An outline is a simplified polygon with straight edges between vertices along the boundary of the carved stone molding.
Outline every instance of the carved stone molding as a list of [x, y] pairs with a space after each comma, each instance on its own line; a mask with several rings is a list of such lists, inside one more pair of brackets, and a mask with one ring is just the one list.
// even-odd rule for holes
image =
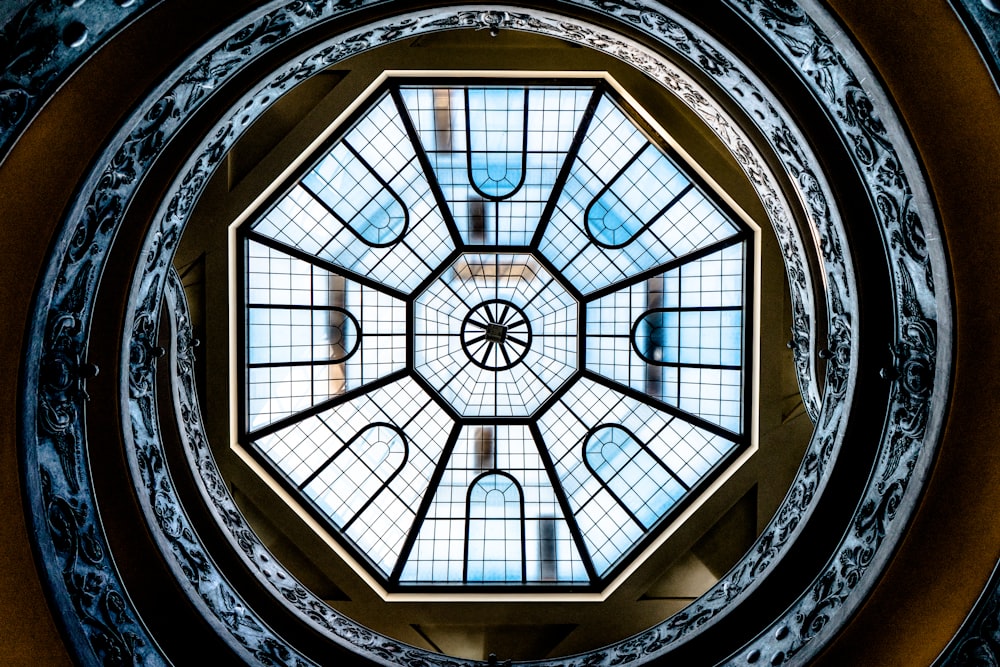
[[89, 52], [111, 38], [135, 16], [163, 0], [106, 0], [102, 2], [56, 2], [52, 0], [32, 0], [27, 2], [11, 2], [8, 9], [0, 11], [0, 49], [3, 73], [0, 77], [0, 156], [5, 155], [23, 130], [44, 103], [72, 71], [88, 56]]
[[[158, 664], [166, 660], [142, 626], [115, 571], [102, 533], [86, 464], [85, 381], [91, 370], [85, 359], [98, 279], [140, 181], [187, 119], [254, 60], [325, 22], [336, 36], [279, 67], [248, 91], [190, 154], [145, 240], [130, 300], [122, 391], [132, 430], [125, 434], [136, 490], [163, 555], [192, 600], [240, 657], [263, 664], [307, 664], [308, 660], [265, 625], [218, 570], [186, 518], [160, 454], [154, 377], [159, 356], [155, 328], [174, 250], [190, 212], [214, 168], [243, 131], [282, 92], [322, 68], [377, 45], [445, 29], [522, 30], [552, 36], [606, 51], [649, 75], [686, 102], [729, 147], [759, 193], [781, 243], [793, 292], [795, 340], [815, 345], [815, 306], [804, 248], [816, 246], [827, 292], [827, 371], [822, 396], [810, 354], [800, 353], [797, 368], [806, 403], [818, 426], [788, 497], [749, 553], [714, 588], [688, 608], [636, 637], [566, 661], [546, 661], [539, 665], [591, 665], [657, 661], [739, 605], [787, 552], [820, 496], [840, 448], [858, 371], [857, 292], [844, 225], [814, 154], [777, 98], [718, 42], [658, 4], [585, 0], [562, 6], [586, 8], [620, 31], [555, 13], [498, 7], [457, 7], [391, 17], [352, 31], [336, 33], [337, 18], [380, 2], [273, 2], [215, 38], [202, 52], [179, 65], [110, 144], [65, 221], [39, 294], [23, 400], [25, 484], [38, 500], [31, 509], [50, 586], [81, 662]], [[782, 617], [773, 620], [732, 663], [801, 663], [816, 653], [865, 597], [905, 527], [937, 439], [950, 364], [950, 328], [936, 324], [951, 317], [943, 252], [919, 170], [898, 152], [906, 137], [891, 112], [867, 92], [874, 78], [857, 75], [848, 64], [860, 61], [841, 35], [835, 43], [803, 9], [788, 2], [733, 0], [732, 7], [798, 72], [851, 152], [856, 176], [873, 201], [896, 307], [888, 428], [870, 436], [879, 454], [853, 520], [820, 576]], [[235, 548], [283, 604], [357, 654], [384, 664], [463, 664], [374, 634], [338, 614], [286, 576], [240, 517], [205, 451], [184, 348], [184, 327], [178, 327], [176, 405], [196, 475]], [[800, 240], [776, 181], [752, 141], [675, 60], [686, 63], [726, 92], [766, 139], [806, 210], [813, 238]], [[656, 50], [624, 35], [641, 34]]]

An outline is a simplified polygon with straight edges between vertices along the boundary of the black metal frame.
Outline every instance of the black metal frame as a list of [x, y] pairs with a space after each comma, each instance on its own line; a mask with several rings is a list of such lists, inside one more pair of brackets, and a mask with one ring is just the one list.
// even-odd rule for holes
[[[502, 299], [492, 299], [483, 302], [469, 311], [462, 323], [460, 334], [461, 345], [471, 361], [481, 368], [488, 370], [508, 370], [522, 361], [530, 349], [533, 336], [530, 324], [522, 309], [512, 302]], [[489, 365], [487, 360], [495, 345], [504, 357], [505, 363], [500, 365]], [[507, 351], [508, 339], [521, 348], [513, 358]], [[486, 342], [486, 348], [482, 359], [477, 358], [482, 347], [474, 351], [470, 348], [478, 342]], [[481, 308], [487, 315], [485, 323], [474, 317]], [[512, 322], [507, 315], [512, 311], [520, 319]], [[473, 329], [477, 329], [483, 333], [471, 339]], [[489, 306], [494, 304], [498, 308], [495, 316]], [[521, 327], [525, 328], [524, 333], [520, 331]], [[517, 338], [525, 335], [525, 339]]]
[[[400, 552], [399, 559], [388, 579], [310, 500], [303, 498], [308, 512], [327, 527], [389, 591], [440, 593], [470, 585], [483, 592], [512, 592], [511, 584], [484, 583], [400, 584], [401, 574], [462, 429], [479, 425], [523, 424], [528, 425], [591, 583], [587, 585], [552, 582], [523, 582], [523, 589], [534, 591], [598, 591], [619, 575], [632, 555], [640, 552], [750, 444], [751, 413], [747, 407], [742, 411], [742, 427], [739, 434], [641, 392], [619, 384], [586, 368], [587, 303], [736, 244], [744, 244], [743, 331], [745, 352], [753, 343], [753, 253], [749, 247], [754, 233], [666, 143], [656, 138], [643, 123], [635, 121], [650, 144], [665, 153], [690, 182], [672, 203], [694, 188], [707, 195], [739, 229], [735, 235], [586, 294], [561, 276], [561, 271], [538, 249], [600, 100], [606, 95], [631, 119], [637, 115], [603, 79], [571, 79], [566, 86], [595, 86], [528, 247], [465, 242], [402, 99], [400, 88], [417, 86], [468, 87], [487, 85], [507, 86], [554, 85], [550, 80], [417, 78], [389, 79], [369, 96], [373, 103], [360, 106], [313, 154], [320, 157], [303, 163], [286, 181], [287, 185], [271, 195], [237, 232], [244, 251], [237, 254], [237, 294], [246, 294], [246, 242], [253, 240], [401, 300], [406, 304], [406, 367], [249, 433], [247, 427], [246, 307], [238, 309], [237, 354], [242, 381], [236, 389], [240, 399], [238, 442], [288, 490], [297, 493], [297, 488], [252, 441], [406, 377], [412, 378], [452, 419], [454, 426], [427, 492], [416, 509], [413, 525]], [[577, 302], [577, 370], [550, 394], [531, 415], [520, 417], [472, 417], [461, 414], [414, 368], [414, 301], [465, 253], [530, 254]], [[454, 246], [442, 262], [410, 291], [406, 293], [254, 232], [249, 226], [277, 204], [370, 109], [389, 95], [396, 106]], [[588, 554], [580, 528], [575, 521], [535, 419], [560, 402], [570, 388], [583, 377], [736, 444], [734, 448], [601, 577]], [[747, 406], [755, 389], [752, 385], [752, 355], [743, 352], [742, 403]], [[502, 368], [486, 367], [468, 351], [470, 362], [488, 370], [502, 370], [517, 365], [530, 348], [534, 333], [530, 331], [521, 355]], [[501, 198], [482, 195], [486, 201], [498, 201], [514, 195], [517, 189]], [[398, 241], [405, 244], [409, 223]], [[380, 247], [354, 234], [371, 247]], [[649, 228], [648, 222], [633, 237]]]

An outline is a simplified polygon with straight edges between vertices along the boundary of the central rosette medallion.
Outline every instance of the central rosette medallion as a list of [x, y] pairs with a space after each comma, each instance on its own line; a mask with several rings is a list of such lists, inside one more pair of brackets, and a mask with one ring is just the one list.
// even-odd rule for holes
[[578, 304], [571, 294], [533, 255], [510, 253], [465, 253], [445, 268], [414, 301], [414, 362], [416, 371], [464, 417], [527, 417], [537, 411], [551, 395], [571, 378], [578, 368]]

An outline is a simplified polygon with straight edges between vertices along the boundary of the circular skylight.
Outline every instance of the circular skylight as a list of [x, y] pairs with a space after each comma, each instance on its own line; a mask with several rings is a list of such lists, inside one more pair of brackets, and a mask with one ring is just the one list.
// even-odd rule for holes
[[749, 317], [752, 234], [603, 81], [534, 82], [509, 80], [445, 81], [388, 80], [276, 196], [241, 227], [241, 443], [315, 515], [388, 590], [468, 585], [601, 589], [749, 443]]

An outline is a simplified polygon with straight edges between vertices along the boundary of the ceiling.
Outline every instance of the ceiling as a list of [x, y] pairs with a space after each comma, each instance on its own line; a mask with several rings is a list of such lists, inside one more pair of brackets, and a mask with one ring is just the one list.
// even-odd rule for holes
[[[0, 598], [2, 618], [12, 637], [2, 651], [11, 664], [83, 664], [111, 646], [94, 647], [75, 625], [85, 598], [69, 598], [64, 587], [96, 571], [108, 596], [126, 584], [130, 600], [102, 612], [111, 632], [138, 632], [140, 643], [121, 649], [129, 657], [168, 655], [179, 664], [232, 662], [235, 648], [223, 630], [191, 610], [182, 579], [165, 568], [132, 501], [137, 501], [124, 470], [119, 419], [120, 310], [127, 297], [118, 291], [135, 265], [135, 256], [115, 259], [104, 270], [99, 293], [112, 295], [98, 307], [84, 357], [73, 360], [85, 373], [87, 425], [91, 447], [83, 440], [82, 494], [68, 493], [88, 538], [86, 558], [67, 563], [51, 550], [52, 529], [36, 506], [37, 472], [31, 449], [32, 409], [33, 356], [47, 344], [39, 305], [55, 280], [46, 267], [65, 236], [67, 211], [80, 213], [76, 203], [105, 147], [123, 139], [120, 125], [187, 55], [246, 10], [246, 3], [132, 2], [130, 11], [96, 3], [34, 4], [35, 15], [8, 28], [10, 50], [23, 56], [8, 68], [8, 77], [24, 77], [24, 54], [34, 54], [43, 84], [22, 100], [13, 88], [4, 99], [24, 102], [6, 115], [2, 199], [7, 222], [3, 247], [7, 276], [3, 299], [10, 323], [3, 362], [12, 381], [1, 389], [10, 409], [2, 420], [5, 463], [0, 493], [5, 511], [3, 555], [10, 576]], [[995, 266], [994, 227], [998, 193], [992, 182], [998, 136], [996, 87], [949, 1], [917, 0], [906, 7], [849, 0], [830, 0], [826, 18], [815, 2], [802, 3], [830, 29], [835, 48], [857, 43], [847, 59], [860, 71], [884, 118], [898, 114], [932, 192], [920, 210], [938, 212], [945, 239], [932, 234], [928, 244], [945, 244], [956, 307], [954, 318], [941, 317], [942, 336], [955, 332], [956, 372], [945, 391], [941, 447], [902, 497], [920, 499], [916, 507], [889, 505], [903, 517], [883, 516], [891, 548], [880, 552], [859, 602], [831, 614], [828, 630], [798, 656], [822, 664], [931, 664], [959, 629], [990, 576], [997, 555], [997, 460], [992, 445], [996, 432]], [[771, 77], [770, 84], [794, 107], [800, 94], [795, 81], [822, 75], [830, 68], [823, 51], [796, 51], [803, 43], [788, 43], [807, 76], [766, 66], [767, 50], [737, 40], [731, 45]], [[114, 244], [129, 249], [150, 222], [141, 215], [159, 198], [151, 194], [134, 202]], [[712, 653], [724, 657], [754, 637], [740, 632], [760, 625], [745, 614], [712, 636], [725, 645]], [[788, 617], [793, 626], [774, 627], [755, 643], [785, 650], [807, 627]], [[868, 339], [875, 371], [865, 382], [881, 387], [878, 369], [894, 370], [887, 341]], [[836, 137], [820, 133], [821, 161], [834, 170], [845, 158]], [[852, 235], [873, 224], [862, 206], [853, 208]], [[90, 22], [96, 12], [136, 17], [130, 24]], [[874, 439], [854, 437], [846, 460], [853, 463]], [[228, 406], [210, 393], [206, 397], [211, 419], [227, 412]], [[101, 502], [99, 523], [87, 499], [92, 475]], [[967, 644], [985, 657], [991, 651], [989, 636], [980, 635]], [[854, 504], [840, 475], [832, 498]], [[157, 177], [178, 167], [179, 154], [164, 152], [174, 161], [149, 178], [156, 190]], [[717, 11], [705, 23], [723, 34], [730, 27]], [[840, 194], [846, 207], [865, 196], [847, 186]], [[277, 631], [302, 641], [303, 633], [278, 619]], [[253, 605], [267, 607], [266, 595], [253, 597], [253, 581], [243, 589]], [[66, 27], [66, 40], [35, 38], [38, 25], [50, 36]], [[41, 468], [58, 482], [59, 462], [50, 458]], [[336, 652], [336, 646], [310, 643], [313, 656]], [[253, 157], [236, 174], [234, 185], [255, 169]], [[745, 607], [769, 622], [767, 605], [753, 604]], [[838, 525], [827, 511], [817, 517], [830, 532]], [[774, 11], [795, 11], [792, 3], [765, 3]], [[191, 277], [212, 267], [208, 255], [203, 266], [191, 265]], [[289, 125], [275, 132], [293, 134], [297, 116], [293, 114]], [[85, 21], [90, 32], [80, 50], [80, 28]], [[697, 16], [695, 3], [680, 2], [681, 8]], [[60, 60], [66, 49], [77, 49], [75, 59]], [[157, 138], [148, 136], [139, 147], [157, 146]], [[12, 3], [2, 14], [10, 17], [22, 3]], [[239, 562], [228, 573], [239, 582]], [[225, 563], [225, 547], [212, 553]], [[99, 233], [92, 253], [104, 247]], [[769, 19], [788, 23], [780, 12]], [[274, 143], [265, 139], [264, 157]]]
[[[238, 504], [266, 545], [299, 579], [338, 610], [369, 627], [412, 644], [458, 656], [481, 659], [492, 653], [517, 659], [538, 658], [585, 651], [633, 634], [671, 615], [705, 592], [748, 548], [784, 496], [812, 430], [798, 391], [791, 350], [785, 344], [792, 323], [783, 263], [761, 203], [729, 151], [680, 101], [638, 72], [597, 52], [554, 39], [514, 32], [454, 31], [421, 36], [354, 57], [299, 84], [253, 124], [209, 183], [186, 230], [174, 262], [184, 280], [198, 339], [203, 340], [198, 359], [206, 428], [218, 462]], [[401, 594], [386, 603], [323, 531], [317, 532], [301, 508], [289, 508], [273, 480], [262, 479], [239, 451], [231, 448], [228, 331], [229, 223], [242, 217], [306, 149], [385, 70], [437, 70], [455, 63], [472, 70], [608, 71], [762, 229], [758, 449], [732, 466], [713, 490], [665, 532], [669, 535], [627, 578], [619, 577], [608, 594], [544, 597], [533, 603], [493, 596], [478, 602], [461, 599], [431, 603]]]

